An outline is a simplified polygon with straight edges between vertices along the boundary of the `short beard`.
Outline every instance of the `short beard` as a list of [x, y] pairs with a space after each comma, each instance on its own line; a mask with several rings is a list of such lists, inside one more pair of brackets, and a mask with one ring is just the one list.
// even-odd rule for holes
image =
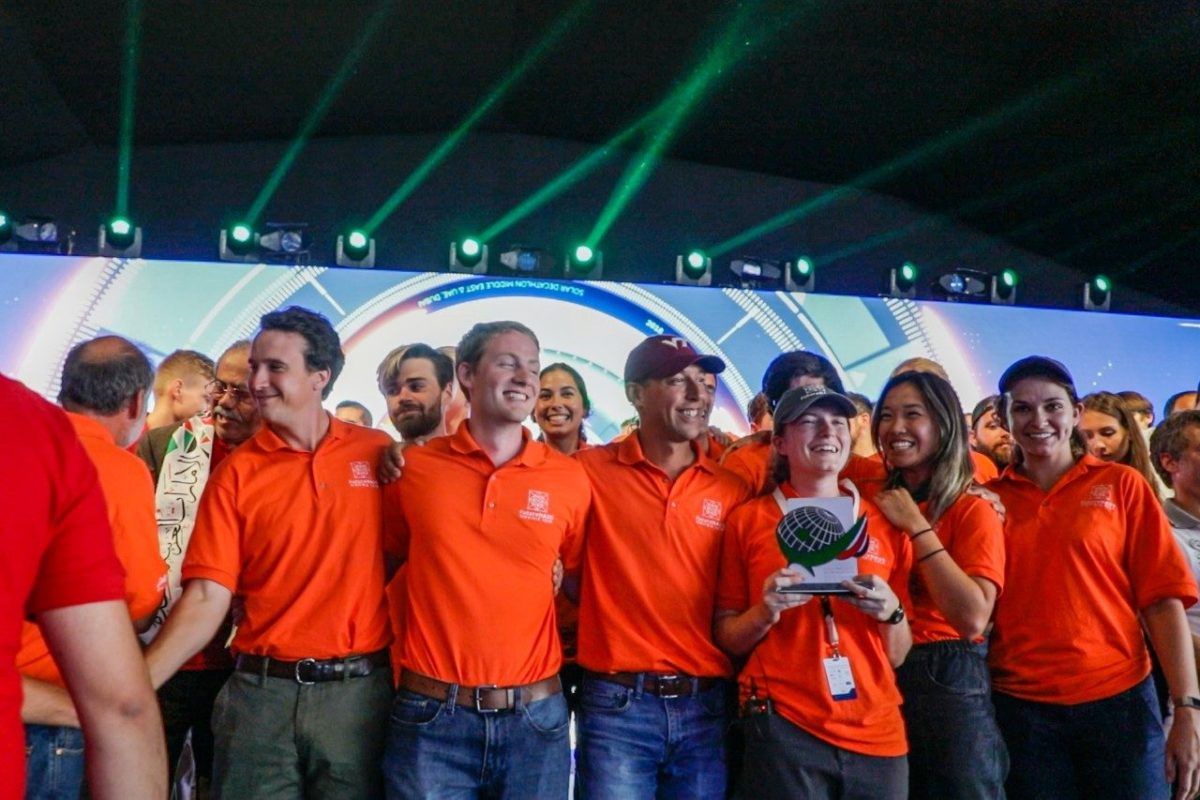
[[396, 426], [403, 440], [409, 441], [425, 437], [439, 427], [443, 419], [443, 410], [439, 399], [438, 405], [431, 408], [422, 408], [418, 415], [406, 417]]

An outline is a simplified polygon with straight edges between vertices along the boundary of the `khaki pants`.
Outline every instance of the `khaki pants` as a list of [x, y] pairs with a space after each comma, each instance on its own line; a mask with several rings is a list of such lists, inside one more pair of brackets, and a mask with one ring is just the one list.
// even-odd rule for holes
[[215, 738], [213, 789], [216, 800], [301, 800], [305, 798], [369, 799], [382, 797], [382, 759], [393, 692], [390, 670], [380, 669], [365, 677], [306, 685], [288, 679], [267, 677], [241, 672], [234, 673], [217, 698], [212, 721]]

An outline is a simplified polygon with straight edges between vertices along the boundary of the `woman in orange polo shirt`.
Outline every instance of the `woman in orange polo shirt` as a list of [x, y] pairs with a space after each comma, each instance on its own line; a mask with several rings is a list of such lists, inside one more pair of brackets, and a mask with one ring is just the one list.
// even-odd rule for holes
[[[1173, 782], [1177, 798], [1194, 797], [1200, 789], [1200, 699], [1192, 644], [1183, 609], [1197, 602], [1197, 587], [1149, 483], [1133, 469], [1087, 455], [1077, 427], [1082, 411], [1069, 371], [1053, 359], [1031, 356], [1012, 364], [1001, 377], [998, 413], [1015, 439], [1014, 463], [989, 487], [999, 494], [1005, 507], [1006, 561], [1004, 595], [998, 600], [989, 648], [996, 714], [1012, 762], [1006, 790], [1014, 798], [1169, 798]], [[1143, 625], [1161, 662], [1176, 709], [1175, 722], [1165, 743], [1152, 683]]]
[[1079, 427], [1090, 453], [1102, 461], [1124, 464], [1138, 470], [1151, 486], [1157, 489], [1158, 481], [1150, 459], [1148, 444], [1130, 408], [1120, 396], [1109, 392], [1096, 392], [1082, 398], [1083, 412]]
[[556, 362], [542, 369], [540, 373], [540, 387], [533, 414], [534, 420], [542, 431], [542, 440], [551, 447], [567, 455], [588, 447], [583, 430], [583, 421], [590, 414], [591, 406], [585, 382], [577, 370], [562, 362]]
[[1003, 798], [1007, 757], [993, 711], [983, 636], [1003, 584], [1004, 550], [1002, 521], [986, 499], [965, 493], [975, 477], [963, 412], [956, 393], [946, 380], [931, 373], [907, 372], [893, 377], [885, 386], [872, 418], [872, 435], [889, 471], [885, 487], [873, 500], [892, 523], [910, 538], [915, 565], [910, 584], [910, 619], [915, 647], [897, 672], [909, 740], [910, 793], [913, 798]]
[[911, 647], [911, 635], [901, 600], [910, 570], [911, 544], [868, 501], [859, 501], [867, 518], [868, 546], [858, 558], [857, 578], [842, 583], [848, 595], [829, 597], [780, 591], [804, 583], [804, 575], [790, 568], [775, 535], [789, 498], [857, 495], [852, 483], [838, 481], [851, 452], [849, 419], [857, 412], [848, 398], [820, 385], [790, 389], [777, 404], [774, 420], [779, 488], [736, 509], [729, 518], [724, 539], [714, 626], [715, 640], [730, 656], [747, 659], [738, 679], [746, 728], [741, 793], [753, 798], [836, 797], [905, 798], [908, 792], [907, 745], [894, 672]]

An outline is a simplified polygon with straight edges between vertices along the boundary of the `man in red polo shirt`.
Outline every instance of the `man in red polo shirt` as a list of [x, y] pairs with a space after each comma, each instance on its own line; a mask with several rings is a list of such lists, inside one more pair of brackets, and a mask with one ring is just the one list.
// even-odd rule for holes
[[592, 495], [586, 475], [576, 462], [533, 439], [523, 424], [533, 410], [539, 386], [539, 345], [532, 331], [515, 321], [476, 324], [458, 346], [457, 375], [470, 404], [470, 418], [454, 433], [405, 451], [404, 476], [386, 491], [386, 549], [391, 557], [406, 564], [407, 598], [400, 690], [395, 699], [384, 767], [389, 799], [440, 796], [567, 797], [569, 772], [568, 713], [558, 676], [562, 657], [555, 617], [553, 570], [559, 556], [569, 570], [578, 568], [583, 528]]
[[224, 620], [235, 592], [244, 603], [233, 645], [236, 671], [217, 698], [213, 718], [215, 737], [213, 784], [216, 797], [237, 798], [319, 797], [366, 798], [380, 794], [380, 763], [392, 686], [386, 649], [391, 641], [384, 598], [380, 493], [373, 470], [390, 439], [385, 432], [350, 425], [334, 418], [321, 407], [344, 363], [338, 335], [324, 317], [300, 307], [265, 314], [251, 350], [249, 382], [265, 427], [229, 455], [207, 483], [182, 570], [184, 592], [146, 654], [152, 678], [158, 686], [210, 640]]
[[0, 436], [5, 443], [5, 457], [0, 460], [0, 541], [6, 578], [0, 588], [0, 800], [16, 800], [23, 796], [25, 773], [20, 722], [21, 694], [14, 658], [19, 644], [20, 622], [31, 616], [36, 619], [67, 682], [87, 739], [89, 781], [93, 798], [164, 797], [165, 769], [159, 716], [124, 602], [122, 567], [116, 557], [96, 472], [64, 414], [18, 383], [0, 375], [0, 403], [7, 413], [0, 417]]
[[725, 709], [726, 680], [732, 673], [730, 662], [711, 640], [722, 536], [728, 514], [749, 496], [749, 487], [709, 458], [697, 441], [705, 431], [710, 382], [725, 366], [719, 357], [701, 355], [683, 338], [663, 335], [647, 338], [630, 353], [625, 366], [626, 394], [639, 414], [640, 424], [626, 439], [577, 454], [592, 483], [594, 499], [582, 579], [577, 661], [585, 671], [581, 696], [579, 782], [587, 798], [666, 797], [723, 798], [727, 786], [724, 737], [729, 718]]

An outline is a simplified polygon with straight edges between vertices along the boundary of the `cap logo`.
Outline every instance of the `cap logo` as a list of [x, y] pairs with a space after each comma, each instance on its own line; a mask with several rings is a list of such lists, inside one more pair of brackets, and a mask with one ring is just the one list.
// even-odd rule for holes
[[666, 337], [661, 340], [662, 344], [672, 347], [678, 350], [681, 349], [685, 349], [689, 348], [689, 343], [684, 339], [680, 337]]

